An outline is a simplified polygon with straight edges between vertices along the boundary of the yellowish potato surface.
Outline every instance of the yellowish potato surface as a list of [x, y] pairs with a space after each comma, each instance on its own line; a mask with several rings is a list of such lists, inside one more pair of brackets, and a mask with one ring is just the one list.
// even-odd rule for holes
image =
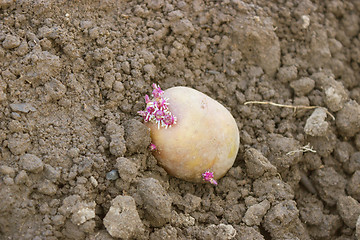
[[190, 181], [199, 182], [202, 180], [202, 174], [206, 171], [210, 171], [214, 172], [214, 178], [218, 179], [225, 175], [227, 171], [231, 168], [235, 160], [239, 146], [239, 133], [237, 125], [230, 112], [218, 102], [204, 94], [191, 88], [185, 87], [173, 87], [165, 91], [164, 97], [168, 98], [170, 112], [177, 118], [177, 123], [170, 128], [159, 128], [156, 124], [148, 121], [146, 125], [150, 128], [152, 141], [156, 146], [156, 150], [154, 154], [160, 165], [164, 167], [169, 174], [182, 179]]

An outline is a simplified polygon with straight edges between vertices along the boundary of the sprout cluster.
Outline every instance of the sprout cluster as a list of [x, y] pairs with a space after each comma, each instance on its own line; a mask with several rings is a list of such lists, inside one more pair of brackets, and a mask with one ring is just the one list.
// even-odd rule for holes
[[176, 118], [170, 111], [168, 107], [169, 103], [167, 102], [168, 98], [163, 97], [164, 91], [162, 91], [160, 87], [154, 83], [153, 85], [152, 83], [153, 90], [152, 95], [152, 99], [147, 95], [145, 96], [146, 108], [144, 111], [138, 111], [139, 114], [143, 117], [145, 122], [153, 122], [157, 124], [158, 128], [163, 127], [167, 128], [173, 126], [171, 125], [176, 124]]
[[207, 181], [214, 185], [217, 185], [218, 184], [216, 180], [215, 181], [213, 172], [207, 171], [206, 172], [202, 174], [203, 180]]

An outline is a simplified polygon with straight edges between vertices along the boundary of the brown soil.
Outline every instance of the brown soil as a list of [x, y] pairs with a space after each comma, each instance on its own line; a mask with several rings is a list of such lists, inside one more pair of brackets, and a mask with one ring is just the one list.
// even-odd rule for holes
[[[0, 239], [214, 239], [329, 239], [346, 240], [360, 238], [360, 31], [360, 0], [312, 0], [242, 1], [238, 0], [208, 1], [172, 0], [120, 1], [112, 0], [84, 1], [0, 0]], [[158, 165], [148, 149], [150, 135], [137, 112], [145, 107], [143, 96], [151, 92], [152, 82], [158, 83], [164, 89], [180, 85], [192, 87], [219, 101], [231, 111], [239, 127], [241, 144], [235, 164], [217, 186], [190, 183], [171, 177]], [[327, 109], [297, 109], [255, 104], [243, 105], [248, 101], [267, 101], [289, 105], [321, 106]]]

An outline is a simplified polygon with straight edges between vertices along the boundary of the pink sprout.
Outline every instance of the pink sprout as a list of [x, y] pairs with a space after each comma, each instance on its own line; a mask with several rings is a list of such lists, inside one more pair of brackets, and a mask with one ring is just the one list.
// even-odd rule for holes
[[166, 115], [163, 120], [165, 124], [170, 126], [175, 123], [175, 119], [173, 115]]
[[157, 110], [154, 115], [155, 115], [155, 119], [159, 121], [161, 121], [165, 115], [164, 111], [162, 110]]
[[152, 151], [156, 150], [156, 145], [152, 143], [151, 143], [149, 147], [151, 151]]
[[207, 171], [206, 172], [202, 174], [203, 180], [207, 181], [214, 185], [217, 185], [218, 184], [216, 180], [215, 181], [213, 172]]
[[154, 90], [153, 90], [152, 94], [154, 98], [161, 98], [161, 97], [163, 94], [164, 93], [159, 86], [154, 83], [153, 82], [152, 86]]
[[152, 84], [153, 89], [152, 96], [152, 100], [147, 94], [145, 97], [146, 107], [144, 111], [138, 111], [138, 114], [142, 116], [143, 117], [145, 122], [153, 122], [157, 124], [158, 128], [163, 127], [167, 128], [172, 126], [172, 125], [176, 124], [176, 118], [170, 111], [168, 107], [169, 103], [168, 102], [168, 98], [163, 97], [164, 91], [162, 91], [160, 87], [154, 83], [155, 84]]

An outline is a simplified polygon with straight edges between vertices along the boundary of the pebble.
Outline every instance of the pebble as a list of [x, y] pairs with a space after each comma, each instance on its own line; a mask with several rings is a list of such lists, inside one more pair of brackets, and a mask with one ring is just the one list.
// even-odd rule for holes
[[126, 148], [129, 154], [133, 154], [139, 152], [145, 152], [150, 144], [151, 142], [150, 133], [149, 128], [139, 121], [134, 119], [125, 122], [124, 125], [125, 132]]
[[174, 22], [171, 26], [172, 31], [177, 35], [182, 35], [186, 37], [189, 37], [195, 29], [194, 28], [191, 22], [187, 19], [181, 19], [181, 20]]
[[310, 239], [310, 238], [304, 228], [300, 223], [299, 216], [299, 211], [296, 202], [292, 200], [287, 200], [279, 203], [271, 207], [270, 209], [266, 214], [262, 225], [266, 231], [270, 233], [271, 237], [274, 239]]
[[17, 176], [15, 178], [15, 183], [17, 184], [21, 184], [26, 183], [29, 179], [27, 174], [26, 171], [22, 170], [17, 174]]
[[98, 182], [92, 175], [89, 179], [90, 183], [94, 186], [92, 187], [97, 187], [98, 186]]
[[8, 186], [13, 185], [14, 185], [14, 179], [10, 177], [7, 176], [3, 178], [3, 181], [5, 185], [10, 185]]
[[80, 205], [73, 213], [71, 220], [74, 224], [78, 225], [82, 224], [91, 219], [95, 218], [95, 211], [96, 203], [94, 202], [89, 202], [91, 203], [84, 204], [80, 204]]
[[247, 173], [250, 178], [256, 179], [260, 177], [264, 174], [266, 173], [270, 175], [274, 175], [278, 172], [277, 171], [276, 167], [272, 165], [268, 159], [262, 155], [262, 153], [257, 150], [253, 148], [250, 148], [245, 151], [245, 155], [244, 155]]
[[9, 175], [7, 176], [13, 177], [15, 176], [15, 172], [14, 168], [8, 167], [10, 166], [1, 165], [0, 168], [0, 173], [4, 175]]
[[16, 155], [21, 155], [23, 154], [30, 149], [31, 145], [31, 143], [30, 136], [27, 134], [14, 134], [14, 135], [9, 137], [8, 140], [8, 147], [13, 154]]
[[113, 181], [119, 178], [119, 176], [117, 170], [112, 170], [106, 174], [106, 179], [112, 181]]
[[298, 96], [303, 96], [307, 94], [312, 91], [315, 86], [315, 81], [312, 79], [307, 77], [303, 77], [298, 80], [293, 81], [290, 83], [290, 87], [294, 89], [295, 94]]
[[21, 42], [19, 37], [11, 35], [6, 35], [6, 36], [3, 42], [2, 43], [2, 47], [3, 45], [4, 49], [11, 49], [15, 48], [19, 46]]
[[103, 218], [103, 223], [108, 232], [112, 237], [117, 238], [126, 239], [124, 240], [131, 239], [135, 239], [140, 236], [144, 233], [144, 227], [142, 222], [137, 211], [135, 201], [131, 196], [122, 196], [120, 195], [111, 201], [111, 206], [104, 219]]
[[25, 154], [20, 157], [20, 164], [23, 169], [29, 172], [36, 173], [42, 172], [44, 165], [41, 159], [35, 155], [31, 154]]
[[331, 167], [324, 167], [314, 171], [311, 176], [311, 180], [312, 180], [320, 198], [324, 201], [330, 206], [334, 206], [337, 202], [340, 196], [345, 196], [345, 189], [346, 181], [342, 175], [335, 171], [335, 169]]
[[119, 176], [120, 174], [121, 179], [127, 182], [130, 182], [137, 176], [138, 172], [138, 168], [134, 162], [126, 158], [122, 157], [116, 159], [116, 163], [115, 168], [116, 166]]
[[297, 78], [298, 71], [296, 66], [292, 65], [293, 66], [286, 66], [282, 67], [278, 70], [277, 77], [280, 82], [285, 83], [286, 83], [293, 80]]
[[358, 201], [360, 201], [360, 187], [359, 189], [360, 183], [360, 170], [357, 170], [352, 176], [348, 182], [347, 187], [347, 191], [349, 195]]
[[327, 115], [326, 110], [323, 108], [318, 108], [314, 110], [314, 111], [311, 115], [307, 120], [305, 125], [304, 130], [307, 135], [316, 136], [325, 136], [328, 130], [329, 124], [325, 119]]
[[339, 213], [345, 224], [349, 227], [355, 229], [357, 220], [360, 215], [360, 203], [350, 196], [341, 196], [338, 200], [337, 205], [337, 209]]
[[159, 181], [153, 178], [145, 178], [140, 181], [138, 187], [138, 192], [143, 200], [144, 208], [146, 211], [146, 216], [152, 226], [159, 227], [164, 225], [170, 221], [171, 215], [171, 210], [172, 200], [168, 194], [162, 186]]
[[243, 218], [243, 223], [244, 221], [246, 225], [251, 226], [255, 225], [259, 226], [263, 218], [263, 217], [269, 209], [270, 207], [270, 202], [267, 200], [265, 200], [261, 202], [261, 203], [250, 206], [246, 212], [244, 217]]
[[57, 181], [60, 177], [61, 174], [59, 170], [57, 169], [56, 169], [50, 165], [49, 164], [45, 164], [44, 167], [44, 174], [45, 178], [46, 178], [51, 181]]
[[43, 194], [46, 195], [52, 196], [56, 194], [57, 190], [57, 186], [48, 180], [44, 180], [46, 181], [41, 182], [38, 187], [38, 192]]
[[350, 100], [352, 101], [347, 102], [343, 108], [336, 114], [336, 126], [339, 131], [340, 134], [346, 137], [351, 137], [355, 136], [359, 131], [360, 133], [360, 105], [355, 101]]
[[214, 237], [214, 239], [219, 240], [227, 240], [234, 239], [234, 236], [235, 238], [237, 232], [233, 226], [229, 224], [224, 224], [220, 223], [222, 224], [216, 225], [212, 224], [207, 227], [205, 231], [207, 230], [211, 232]]
[[17, 103], [15, 104], [11, 104], [9, 105], [12, 110], [12, 111], [19, 112], [27, 113], [31, 111], [34, 112], [36, 111], [36, 108], [34, 107], [29, 103]]

